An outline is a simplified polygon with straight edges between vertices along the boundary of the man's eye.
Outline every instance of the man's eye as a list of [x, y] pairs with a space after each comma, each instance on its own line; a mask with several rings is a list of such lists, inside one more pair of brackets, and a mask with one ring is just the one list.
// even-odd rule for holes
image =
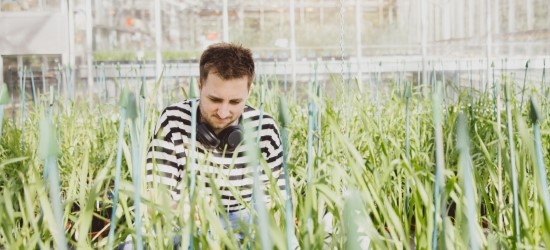
[[230, 101], [230, 103], [236, 105], [240, 103], [242, 101]]

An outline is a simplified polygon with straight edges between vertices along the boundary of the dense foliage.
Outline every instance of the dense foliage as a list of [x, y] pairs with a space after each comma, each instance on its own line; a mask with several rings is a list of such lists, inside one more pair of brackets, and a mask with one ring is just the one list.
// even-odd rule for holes
[[[341, 80], [320, 84], [332, 93], [309, 94], [297, 99], [287, 98], [290, 121], [279, 128], [289, 134], [288, 163], [293, 191], [295, 232], [303, 249], [362, 248], [370, 239], [370, 246], [376, 249], [431, 248], [435, 242], [443, 248], [469, 248], [474, 236], [481, 246], [491, 248], [531, 248], [550, 244], [550, 218], [546, 217], [543, 204], [544, 194], [539, 184], [532, 123], [528, 119], [528, 101], [522, 105], [512, 96], [510, 103], [514, 144], [509, 141], [504, 93], [497, 93], [498, 103], [492, 92], [479, 92], [462, 89], [452, 96], [423, 85], [404, 90], [404, 85], [391, 86], [392, 91], [376, 101], [366, 98], [374, 93], [347, 90], [347, 86], [339, 87]], [[55, 129], [64, 228], [69, 244], [79, 248], [106, 247], [114, 180], [121, 106], [111, 104], [98, 104], [92, 107], [84, 103], [70, 101], [66, 103], [55, 103], [51, 120]], [[40, 156], [40, 121], [49, 119], [48, 105], [42, 103], [38, 109], [30, 112], [22, 125], [17, 118], [5, 118], [0, 147], [0, 246], [10, 249], [47, 248], [55, 244], [56, 223], [44, 175], [44, 158]], [[190, 232], [194, 232], [195, 244], [210, 248], [239, 248], [239, 244], [220, 227], [218, 218], [224, 212], [207, 203], [204, 197], [198, 196], [190, 202], [196, 205], [198, 219], [192, 228], [187, 217], [169, 208], [164, 201], [154, 203], [145, 197], [141, 202], [154, 212], [143, 213], [143, 238], [147, 245], [163, 250], [171, 245], [173, 236], [183, 235], [184, 245]], [[134, 226], [134, 189], [132, 185], [132, 167], [136, 164], [143, 166], [148, 139], [158, 116], [151, 93], [151, 99], [139, 99], [137, 104], [144, 104], [145, 113], [134, 120], [127, 119], [123, 147], [122, 167], [115, 244], [138, 231]], [[265, 82], [254, 89], [250, 104], [278, 117], [280, 96], [285, 96], [275, 80], [269, 84]], [[276, 191], [271, 191], [277, 205], [267, 212], [270, 240], [278, 248], [285, 249], [285, 202]], [[510, 152], [514, 150], [518, 184], [520, 233], [517, 243], [514, 228], [513, 197]], [[440, 210], [434, 206], [436, 150], [441, 150], [444, 156], [444, 167]], [[456, 126], [461, 114], [465, 114], [470, 148], [466, 158], [462, 158], [457, 142]], [[549, 124], [543, 120], [541, 125], [544, 162], [548, 166]], [[260, 248], [259, 235], [260, 225], [253, 223], [244, 243], [253, 242], [252, 248]], [[442, 148], [437, 147], [434, 119], [437, 115], [442, 118]], [[432, 93], [443, 98], [441, 114], [433, 107]], [[464, 176], [466, 163], [462, 159], [471, 159], [472, 180]], [[139, 146], [140, 162], [132, 162], [132, 149]], [[139, 138], [133, 138], [130, 132], [133, 122], [137, 123]], [[475, 196], [469, 200], [465, 193], [469, 185], [474, 186]], [[542, 104], [541, 109], [548, 110], [545, 97], [535, 92]], [[438, 241], [433, 241], [434, 217], [437, 221]]]

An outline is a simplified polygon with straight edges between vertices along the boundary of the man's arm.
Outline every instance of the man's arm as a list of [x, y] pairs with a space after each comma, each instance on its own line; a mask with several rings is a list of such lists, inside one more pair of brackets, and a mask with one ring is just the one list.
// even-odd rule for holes
[[[262, 124], [261, 138], [262, 138], [261, 142], [262, 154], [264, 157], [270, 170], [271, 174], [270, 178], [276, 181], [276, 185], [281, 193], [284, 200], [287, 197], [285, 180], [283, 166], [283, 148], [278, 128], [274, 120], [269, 117], [268, 118], [263, 126]], [[266, 194], [266, 202], [271, 209], [273, 206], [272, 197]]]
[[[145, 181], [147, 189], [145, 193], [150, 200], [155, 204], [164, 204], [167, 199], [172, 210], [176, 209], [180, 195], [177, 190], [179, 184], [183, 174], [184, 166], [180, 164], [177, 156], [176, 147], [172, 139], [173, 133], [172, 124], [169, 118], [168, 111], [164, 110], [158, 120], [155, 129], [154, 133], [149, 144], [146, 162], [146, 174]], [[161, 197], [168, 195], [170, 197]]]

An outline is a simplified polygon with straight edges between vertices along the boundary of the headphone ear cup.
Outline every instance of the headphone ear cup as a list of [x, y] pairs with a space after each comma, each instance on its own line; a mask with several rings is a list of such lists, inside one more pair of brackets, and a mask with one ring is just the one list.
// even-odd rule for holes
[[238, 145], [242, 142], [243, 138], [242, 132], [240, 126], [236, 125], [233, 125], [226, 128], [219, 133], [218, 137], [220, 141], [219, 148], [220, 151], [223, 151], [226, 146], [227, 151], [234, 151]]
[[198, 141], [204, 146], [211, 149], [218, 147], [220, 145], [220, 141], [207, 125], [202, 122], [198, 122], [197, 127], [196, 136]]

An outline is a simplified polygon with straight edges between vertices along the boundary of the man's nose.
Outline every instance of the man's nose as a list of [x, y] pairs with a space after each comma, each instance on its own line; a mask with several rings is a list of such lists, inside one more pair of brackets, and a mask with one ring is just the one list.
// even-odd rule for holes
[[222, 119], [224, 119], [228, 117], [229, 115], [229, 109], [227, 105], [221, 105], [218, 110], [217, 115]]

